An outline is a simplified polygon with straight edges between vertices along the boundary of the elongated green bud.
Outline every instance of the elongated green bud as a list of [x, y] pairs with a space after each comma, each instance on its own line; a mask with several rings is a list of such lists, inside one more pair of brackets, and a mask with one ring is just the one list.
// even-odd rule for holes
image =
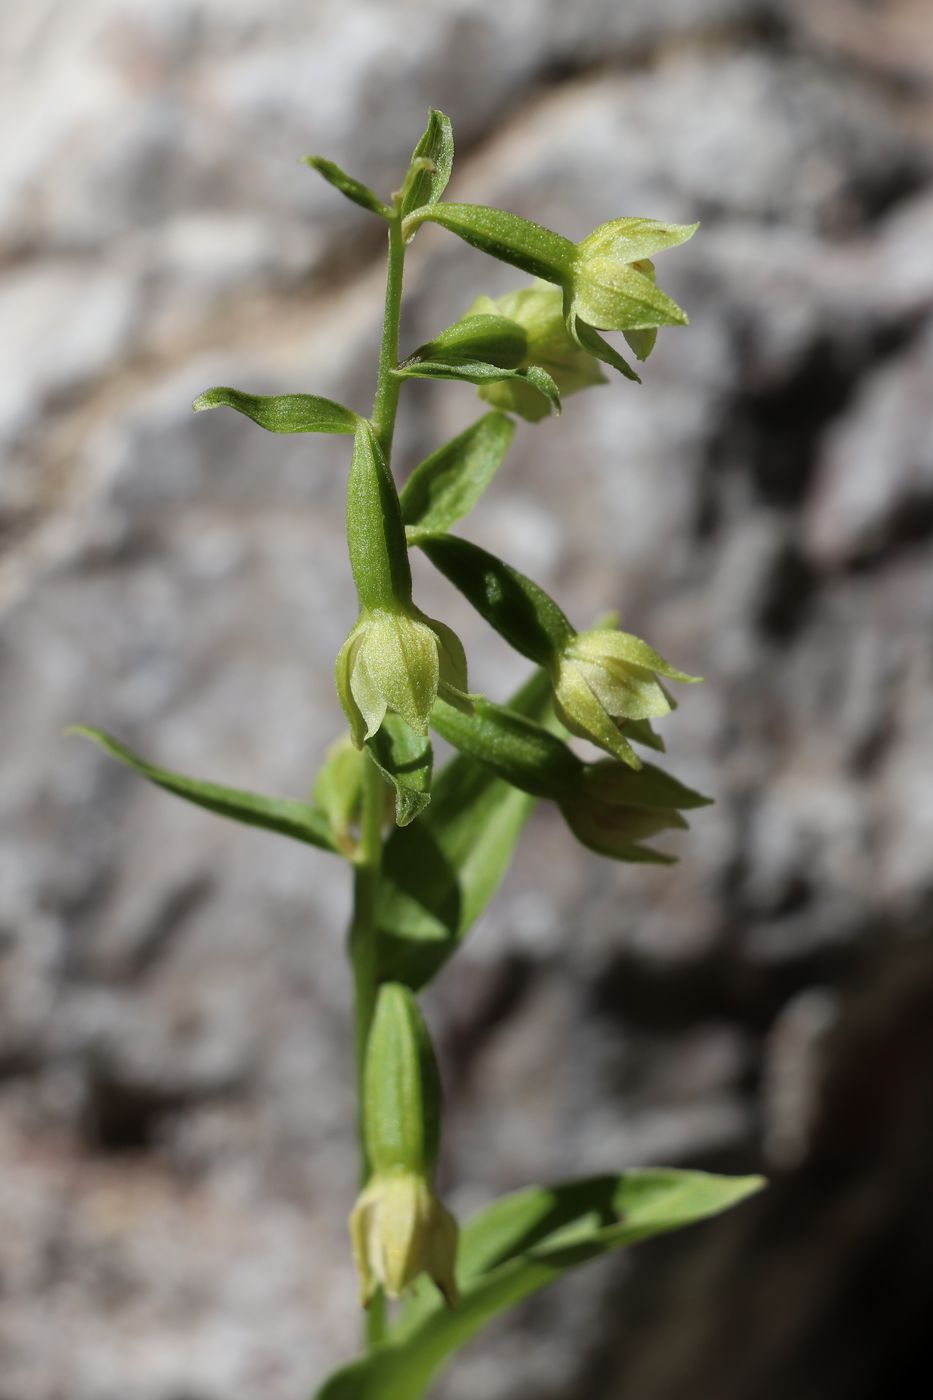
[[451, 1307], [456, 1303], [455, 1265], [457, 1242], [457, 1223], [433, 1192], [432, 1183], [439, 1145], [442, 1089], [428, 1032], [411, 990], [399, 983], [386, 983], [380, 988], [367, 1048], [363, 1094], [363, 1119], [367, 1151], [373, 1173], [350, 1218], [351, 1239], [361, 1279], [362, 1303], [366, 1306], [380, 1285], [390, 1297], [398, 1297], [421, 1273], [428, 1272]]
[[432, 206], [440, 200], [450, 178], [454, 152], [454, 144], [450, 119], [437, 109], [429, 109], [427, 126], [414, 149], [409, 169], [399, 197], [399, 213], [403, 218], [417, 208]]

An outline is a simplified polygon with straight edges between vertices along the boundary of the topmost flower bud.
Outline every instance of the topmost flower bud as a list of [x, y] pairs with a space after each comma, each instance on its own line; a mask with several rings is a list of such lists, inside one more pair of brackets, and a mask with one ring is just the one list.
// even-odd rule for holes
[[474, 246], [560, 288], [564, 295], [564, 313], [567, 333], [575, 346], [637, 381], [638, 377], [620, 354], [599, 335], [599, 329], [629, 332], [631, 346], [640, 359], [650, 353], [658, 326], [686, 323], [687, 317], [680, 307], [656, 287], [651, 259], [655, 253], [680, 245], [691, 237], [698, 225], [677, 225], [639, 217], [622, 218], [606, 222], [578, 244], [544, 227], [505, 211], [466, 204], [446, 203], [413, 211], [405, 222], [410, 231], [426, 220], [436, 221]]
[[604, 223], [577, 246], [572, 279], [572, 315], [596, 329], [624, 331], [650, 330], [666, 324], [687, 324], [687, 317], [683, 310], [656, 286], [651, 255], [680, 244], [691, 238], [698, 225], [677, 225], [641, 218], [623, 218]]

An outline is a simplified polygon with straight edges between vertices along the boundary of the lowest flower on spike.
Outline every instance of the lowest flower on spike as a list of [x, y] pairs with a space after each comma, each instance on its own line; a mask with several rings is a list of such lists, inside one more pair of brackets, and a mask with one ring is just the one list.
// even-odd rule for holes
[[450, 1307], [455, 1306], [457, 1295], [455, 1272], [458, 1232], [456, 1221], [435, 1195], [432, 1184], [439, 1144], [441, 1108], [440, 1078], [428, 1031], [412, 991], [400, 984], [388, 982], [379, 989], [367, 1047], [363, 1086], [363, 1130], [372, 1176], [357, 1201], [350, 1220], [351, 1239], [360, 1276], [363, 1305], [368, 1306], [379, 1286], [391, 1297], [397, 1298], [423, 1273], [430, 1275]]

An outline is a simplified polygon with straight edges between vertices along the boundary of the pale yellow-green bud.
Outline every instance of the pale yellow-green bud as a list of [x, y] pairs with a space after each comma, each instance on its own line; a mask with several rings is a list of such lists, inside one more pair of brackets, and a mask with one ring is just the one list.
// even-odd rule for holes
[[432, 1279], [451, 1309], [457, 1305], [457, 1288], [455, 1274], [458, 1232], [456, 1220], [434, 1194], [425, 1178], [413, 1171], [400, 1169], [376, 1174], [361, 1193], [350, 1219], [351, 1241], [361, 1281], [361, 1298], [364, 1307], [368, 1306], [377, 1288], [381, 1286], [389, 1298], [397, 1298], [424, 1272]]
[[636, 770], [642, 765], [623, 731], [626, 722], [656, 718], [669, 713], [673, 706], [657, 677], [689, 683], [699, 680], [671, 667], [657, 652], [633, 635], [605, 627], [577, 634], [555, 657], [550, 667], [557, 713], [570, 732], [589, 740]]
[[460, 704], [467, 702], [467, 666], [462, 644], [451, 629], [409, 605], [404, 608], [364, 611], [341, 649], [336, 662], [336, 684], [340, 700], [349, 722], [354, 743], [359, 747], [379, 730], [387, 712], [397, 713], [417, 733], [427, 733], [431, 711], [439, 692], [447, 699]]
[[[606, 380], [596, 360], [574, 343], [566, 330], [561, 289], [544, 282], [537, 283], [493, 300], [487, 296], [480, 297], [471, 309], [470, 315], [490, 314], [509, 319], [523, 332], [527, 348], [519, 364], [525, 367], [534, 365], [544, 369], [554, 378], [562, 397]], [[536, 421], [548, 415], [549, 403], [531, 386], [515, 379], [482, 385], [479, 397], [502, 410], [517, 412], [530, 421]]]

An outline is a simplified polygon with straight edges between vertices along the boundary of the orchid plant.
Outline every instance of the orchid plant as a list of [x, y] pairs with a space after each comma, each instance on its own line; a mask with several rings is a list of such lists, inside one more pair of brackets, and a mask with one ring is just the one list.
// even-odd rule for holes
[[[494, 480], [519, 420], [536, 423], [560, 411], [562, 398], [605, 380], [604, 366], [637, 383], [633, 366], [601, 333], [619, 331], [638, 362], [649, 358], [660, 327], [686, 324], [686, 314], [657, 285], [653, 257], [690, 239], [696, 228], [637, 217], [612, 219], [579, 243], [503, 210], [443, 201], [454, 157], [450, 121], [433, 110], [399, 189], [386, 201], [322, 157], [306, 161], [342, 194], [387, 224], [386, 312], [371, 416], [305, 392], [264, 398], [227, 387], [210, 388], [194, 402], [196, 412], [226, 405], [270, 432], [345, 434], [352, 439], [345, 530], [360, 614], [336, 660], [336, 690], [350, 730], [328, 752], [310, 799], [273, 798], [191, 778], [152, 765], [100, 730], [80, 730], [151, 782], [213, 812], [331, 852], [352, 871], [355, 904], [347, 944], [354, 983], [361, 1187], [349, 1224], [366, 1316], [364, 1354], [322, 1383], [317, 1400], [417, 1400], [447, 1360], [489, 1320], [589, 1259], [717, 1213], [758, 1191], [762, 1179], [646, 1168], [551, 1185], [534, 1185], [493, 1202], [461, 1228], [436, 1193], [434, 1177], [443, 1120], [438, 1066], [417, 996], [448, 962], [496, 892], [536, 799], [555, 803], [574, 839], [616, 861], [668, 865], [675, 857], [649, 844], [662, 833], [688, 826], [683, 813], [709, 801], [640, 755], [665, 749], [655, 725], [674, 708], [668, 686], [694, 683], [642, 640], [608, 623], [579, 632], [548, 593], [521, 572], [453, 530]], [[535, 280], [496, 300], [481, 294], [461, 319], [403, 357], [398, 350], [404, 259], [417, 230], [429, 221]], [[451, 628], [414, 602], [409, 551], [418, 548], [507, 643], [534, 665], [525, 685], [503, 703], [472, 693], [463, 646]], [[401, 389], [413, 377], [475, 384], [489, 411], [412, 470], [400, 491], [392, 469], [393, 436]], [[433, 773], [432, 728], [459, 752], [438, 774]], [[606, 757], [585, 761], [567, 741], [572, 734], [592, 742]]]

